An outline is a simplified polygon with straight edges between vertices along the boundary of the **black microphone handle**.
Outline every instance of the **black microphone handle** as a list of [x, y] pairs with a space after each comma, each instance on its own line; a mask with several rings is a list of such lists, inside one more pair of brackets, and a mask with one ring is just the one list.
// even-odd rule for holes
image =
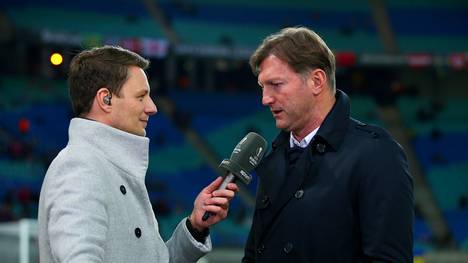
[[[236, 178], [236, 177], [233, 173], [229, 172], [228, 172], [225, 177], [222, 183], [218, 188], [217, 190], [224, 189], [226, 189], [227, 185], [232, 182], [235, 182]], [[206, 211], [203, 216], [202, 219], [204, 221], [205, 221], [213, 214], [210, 212]]]

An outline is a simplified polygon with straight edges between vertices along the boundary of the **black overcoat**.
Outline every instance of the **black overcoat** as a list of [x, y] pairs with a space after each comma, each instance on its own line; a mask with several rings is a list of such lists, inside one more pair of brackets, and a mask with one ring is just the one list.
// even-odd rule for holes
[[408, 170], [407, 160], [401, 146], [383, 129], [351, 119], [348, 95], [337, 89], [335, 104], [310, 143], [301, 155], [294, 168], [288, 166], [289, 133], [282, 131], [272, 144], [272, 150], [264, 159], [256, 170], [259, 179], [254, 216], [246, 247], [243, 262], [294, 262], [335, 263], [358, 262], [412, 262], [413, 225], [413, 182]]

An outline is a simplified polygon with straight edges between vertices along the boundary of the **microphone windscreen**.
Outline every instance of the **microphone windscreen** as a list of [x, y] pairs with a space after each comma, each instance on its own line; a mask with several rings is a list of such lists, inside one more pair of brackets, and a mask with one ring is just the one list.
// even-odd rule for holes
[[263, 137], [256, 133], [250, 132], [237, 144], [232, 153], [230, 158], [224, 160], [220, 165], [220, 167], [227, 171], [237, 175], [242, 181], [246, 184], [250, 183], [251, 177], [250, 173], [260, 162], [264, 155], [266, 151], [267, 143]]

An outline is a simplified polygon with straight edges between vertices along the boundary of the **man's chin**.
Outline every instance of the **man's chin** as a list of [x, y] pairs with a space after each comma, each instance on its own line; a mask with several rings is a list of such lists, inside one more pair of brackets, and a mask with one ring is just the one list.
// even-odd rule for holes
[[143, 130], [135, 131], [131, 132], [132, 134], [143, 137], [146, 137], [146, 131], [145, 129], [141, 129]]
[[289, 132], [290, 130], [288, 126], [284, 123], [282, 123], [278, 121], [276, 121], [276, 127], [279, 129], [284, 130]]
[[146, 131], [147, 130], [143, 129], [141, 130], [136, 133], [135, 134], [139, 136], [146, 137]]

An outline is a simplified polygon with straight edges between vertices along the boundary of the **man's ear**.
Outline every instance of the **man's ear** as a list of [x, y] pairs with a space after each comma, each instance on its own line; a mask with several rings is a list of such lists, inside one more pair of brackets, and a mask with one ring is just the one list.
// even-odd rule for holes
[[327, 80], [327, 76], [324, 70], [320, 69], [314, 69], [309, 72], [307, 78], [307, 82], [308, 86], [312, 88], [313, 94], [316, 95], [320, 94], [322, 91], [326, 86]]
[[95, 101], [97, 105], [102, 111], [106, 112], [110, 112], [110, 111], [112, 108], [111, 100], [112, 96], [112, 93], [106, 88], [100, 88], [97, 92], [95, 97]]

